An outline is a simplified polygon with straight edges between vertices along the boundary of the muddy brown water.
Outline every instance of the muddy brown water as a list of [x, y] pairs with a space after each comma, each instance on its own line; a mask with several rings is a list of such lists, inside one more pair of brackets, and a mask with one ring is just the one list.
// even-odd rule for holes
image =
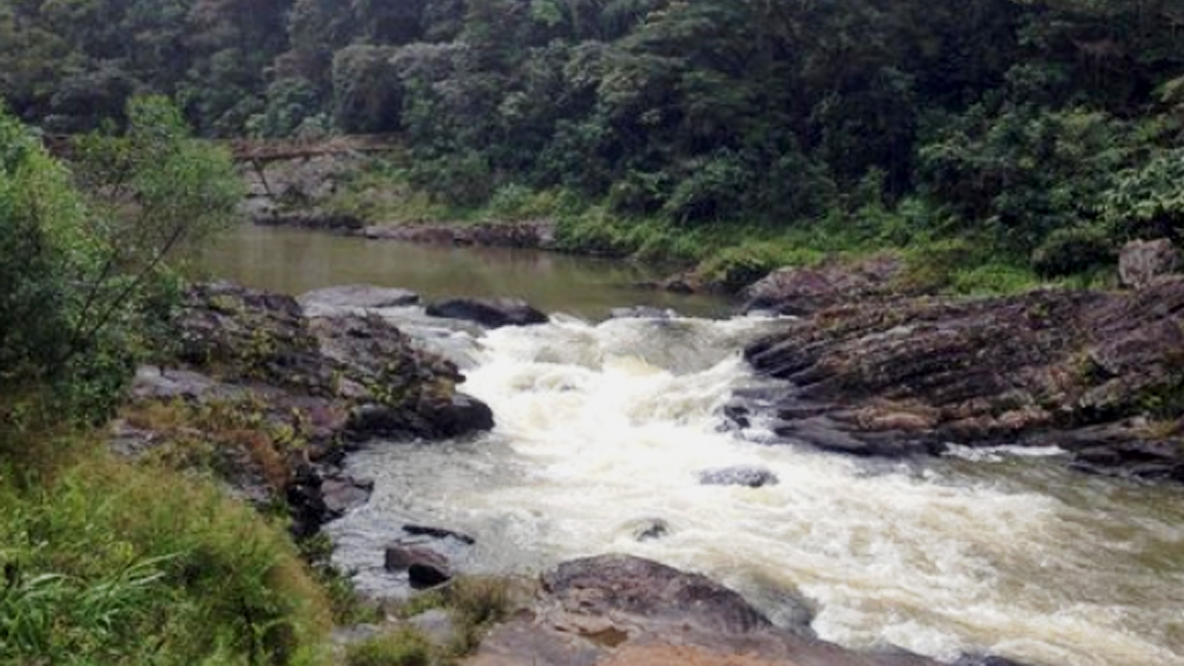
[[391, 241], [376, 241], [311, 231], [245, 225], [224, 236], [197, 261], [198, 268], [209, 275], [263, 289], [296, 294], [323, 287], [354, 283], [407, 288], [430, 300], [457, 296], [522, 298], [545, 312], [561, 312], [592, 319], [606, 319], [612, 308], [624, 305], [642, 305], [676, 310], [683, 315], [724, 316], [730, 307], [721, 297], [680, 295], [636, 286], [664, 276], [662, 272], [632, 263], [533, 250], [420, 245]]

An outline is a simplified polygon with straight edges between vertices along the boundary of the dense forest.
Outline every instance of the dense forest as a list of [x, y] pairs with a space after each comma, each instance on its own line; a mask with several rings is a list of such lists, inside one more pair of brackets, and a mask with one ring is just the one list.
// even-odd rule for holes
[[[1111, 262], [1116, 248], [1129, 237], [1179, 237], [1184, 210], [1184, 153], [1178, 148], [1184, 114], [1184, 4], [1178, 0], [973, 0], [935, 3], [912, 0], [413, 0], [11, 0], [0, 7], [0, 88], [16, 115], [52, 133], [90, 130], [107, 117], [120, 122], [127, 97], [145, 90], [171, 95], [200, 134], [216, 137], [316, 137], [331, 133], [400, 133], [411, 156], [400, 177], [437, 200], [459, 207], [528, 202], [544, 191], [547, 210], [579, 210], [565, 236], [581, 249], [698, 258], [694, 244], [713, 244], [721, 234], [838, 250], [892, 246], [945, 248], [955, 262], [989, 263], [1052, 277], [1085, 273]], [[763, 260], [742, 254], [731, 257], [741, 265]]]

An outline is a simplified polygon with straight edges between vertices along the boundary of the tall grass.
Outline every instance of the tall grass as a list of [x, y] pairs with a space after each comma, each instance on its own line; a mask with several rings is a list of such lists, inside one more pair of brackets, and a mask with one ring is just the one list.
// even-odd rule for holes
[[9, 461], [0, 464], [0, 655], [0, 664], [220, 664], [233, 665], [317, 663], [319, 650], [330, 624], [329, 604], [280, 526], [268, 524], [248, 507], [227, 497], [221, 489], [159, 468], [131, 466], [94, 451], [67, 456], [53, 474], [30, 479]]

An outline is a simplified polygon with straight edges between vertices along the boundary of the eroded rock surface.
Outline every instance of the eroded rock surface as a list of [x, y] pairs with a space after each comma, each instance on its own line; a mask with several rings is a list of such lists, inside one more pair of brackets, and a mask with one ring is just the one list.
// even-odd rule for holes
[[[1122, 470], [1136, 476], [1171, 478], [1184, 477], [1184, 450], [1178, 421], [1184, 408], [1184, 278], [1163, 278], [1143, 290], [1118, 294], [1082, 291], [1039, 291], [1012, 297], [965, 301], [917, 299], [852, 304], [825, 309], [747, 347], [745, 357], [759, 373], [789, 382], [763, 394], [741, 396], [729, 409], [734, 416], [750, 420], [758, 413], [771, 420], [773, 430], [788, 441], [801, 441], [827, 449], [863, 455], [895, 455], [939, 452], [947, 442], [974, 445], [1055, 443], [1077, 453], [1084, 467]], [[1155, 465], [1141, 465], [1147, 445], [1156, 447]]]

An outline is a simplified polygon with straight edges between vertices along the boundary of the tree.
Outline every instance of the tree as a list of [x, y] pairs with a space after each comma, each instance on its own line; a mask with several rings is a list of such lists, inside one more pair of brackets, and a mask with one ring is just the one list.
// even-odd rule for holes
[[39, 386], [48, 388], [61, 415], [102, 420], [115, 405], [158, 312], [148, 312], [162, 290], [172, 283], [168, 265], [172, 253], [184, 244], [199, 242], [228, 223], [242, 194], [227, 153], [190, 137], [178, 110], [162, 97], [134, 98], [127, 108], [128, 128], [124, 133], [97, 132], [78, 139], [76, 151], [80, 159], [73, 174], [46, 154], [34, 137], [9, 115], [0, 113], [0, 369], [0, 388], [5, 392]]

